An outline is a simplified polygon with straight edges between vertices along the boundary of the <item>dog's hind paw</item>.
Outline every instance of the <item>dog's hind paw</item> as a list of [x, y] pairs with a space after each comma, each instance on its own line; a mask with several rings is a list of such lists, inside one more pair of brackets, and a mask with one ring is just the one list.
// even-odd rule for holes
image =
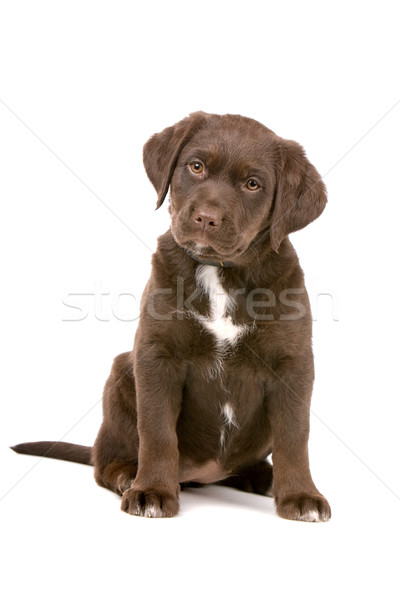
[[167, 491], [147, 490], [140, 490], [133, 486], [125, 491], [122, 497], [121, 510], [135, 516], [143, 516], [153, 518], [173, 517], [179, 512], [179, 501], [177, 496]]

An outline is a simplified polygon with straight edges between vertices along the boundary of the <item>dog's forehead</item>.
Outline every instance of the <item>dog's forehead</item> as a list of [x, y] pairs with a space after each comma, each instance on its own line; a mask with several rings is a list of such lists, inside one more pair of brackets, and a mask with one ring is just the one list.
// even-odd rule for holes
[[272, 162], [276, 151], [276, 135], [257, 121], [229, 115], [225, 118], [212, 119], [204, 125], [202, 129], [196, 132], [183, 150], [182, 155], [183, 159], [196, 158], [205, 162], [211, 167], [219, 168], [230, 167], [237, 167], [244, 171], [266, 167]]

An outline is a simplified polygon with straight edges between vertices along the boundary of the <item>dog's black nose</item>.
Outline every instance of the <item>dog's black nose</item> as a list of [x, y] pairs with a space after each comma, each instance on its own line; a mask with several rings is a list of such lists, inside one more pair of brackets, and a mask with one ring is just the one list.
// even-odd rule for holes
[[217, 212], [209, 209], [203, 210], [200, 209], [195, 211], [194, 216], [194, 220], [198, 227], [204, 230], [211, 229], [219, 227], [220, 223], [220, 218]]

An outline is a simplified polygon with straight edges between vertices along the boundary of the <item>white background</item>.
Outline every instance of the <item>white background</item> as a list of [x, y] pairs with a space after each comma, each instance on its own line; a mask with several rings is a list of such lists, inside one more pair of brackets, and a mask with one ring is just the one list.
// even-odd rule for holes
[[[361, 598], [366, 597], [398, 598], [398, 548], [400, 500], [399, 457], [399, 326], [398, 241], [400, 89], [398, 60], [400, 48], [396, 2], [300, 2], [238, 1], [54, 2], [14, 0], [0, 4], [0, 75], [1, 321], [2, 325], [0, 534], [3, 599], [46, 598], [185, 597]], [[238, 113], [258, 119], [280, 135], [300, 142], [325, 180], [329, 194], [329, 206], [317, 222], [292, 237], [306, 275], [314, 313], [314, 344], [317, 378], [313, 397], [310, 448], [312, 472], [317, 485], [331, 502], [333, 514], [330, 524], [308, 524], [285, 521], [275, 516], [272, 500], [212, 486], [182, 494], [180, 516], [169, 520], [139, 519], [120, 512], [118, 497], [95, 485], [90, 467], [14, 455], [7, 446], [26, 440], [55, 439], [92, 444], [101, 420], [101, 392], [114, 356], [132, 347], [139, 297], [147, 278], [157, 236], [168, 227], [167, 206], [154, 213], [156, 197], [141, 164], [142, 146], [149, 136], [196, 110]]]

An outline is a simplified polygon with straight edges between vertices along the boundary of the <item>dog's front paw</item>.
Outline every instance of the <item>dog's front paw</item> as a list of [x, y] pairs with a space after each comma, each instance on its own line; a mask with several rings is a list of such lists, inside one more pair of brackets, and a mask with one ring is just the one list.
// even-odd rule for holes
[[178, 496], [171, 493], [165, 490], [161, 491], [153, 489], [146, 490], [138, 489], [133, 486], [123, 493], [121, 507], [122, 510], [132, 515], [158, 518], [163, 517], [173, 517], [178, 513], [179, 507], [179, 503]]
[[310, 522], [321, 522], [328, 521], [331, 516], [331, 510], [329, 504], [325, 498], [321, 495], [295, 494], [281, 498], [275, 498], [277, 512], [280, 516], [286, 519]]

